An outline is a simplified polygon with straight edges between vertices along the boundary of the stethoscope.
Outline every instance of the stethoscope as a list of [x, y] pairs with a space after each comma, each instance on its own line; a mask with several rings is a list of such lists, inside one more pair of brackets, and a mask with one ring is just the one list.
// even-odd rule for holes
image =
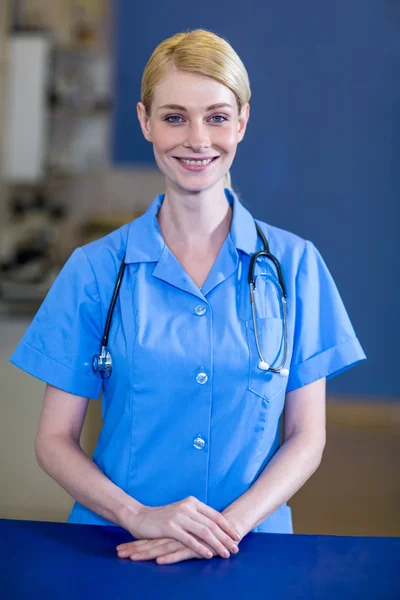
[[[257, 232], [263, 243], [264, 249], [253, 254], [250, 263], [248, 277], [248, 281], [250, 288], [250, 298], [256, 345], [260, 360], [258, 366], [261, 370], [273, 372], [285, 377], [289, 375], [289, 370], [285, 366], [287, 358], [288, 348], [287, 321], [287, 313], [286, 304], [287, 294], [281, 267], [279, 262], [274, 255], [271, 254], [267, 240], [258, 225], [255, 222]], [[255, 291], [256, 287], [255, 278], [255, 269], [257, 258], [264, 257], [273, 262], [277, 272], [281, 295], [281, 300], [283, 319], [283, 354], [282, 363], [277, 367], [270, 366], [264, 359], [260, 345], [258, 332], [255, 302]], [[125, 257], [124, 255], [118, 274], [107, 316], [102, 339], [100, 354], [94, 355], [92, 362], [93, 372], [99, 372], [104, 379], [108, 379], [112, 371], [112, 357], [110, 352], [107, 347], [112, 317], [115, 305], [120, 289], [125, 267]]]

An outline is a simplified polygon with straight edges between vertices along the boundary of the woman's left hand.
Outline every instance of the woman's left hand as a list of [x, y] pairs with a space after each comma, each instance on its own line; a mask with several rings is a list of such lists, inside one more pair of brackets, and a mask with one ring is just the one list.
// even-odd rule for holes
[[[156, 559], [157, 564], [171, 564], [195, 558], [203, 558], [201, 555], [196, 553], [180, 542], [171, 538], [161, 538], [157, 539], [143, 539], [121, 544], [117, 548], [118, 558], [129, 558], [134, 561], [152, 560]], [[214, 556], [217, 554], [210, 548]]]

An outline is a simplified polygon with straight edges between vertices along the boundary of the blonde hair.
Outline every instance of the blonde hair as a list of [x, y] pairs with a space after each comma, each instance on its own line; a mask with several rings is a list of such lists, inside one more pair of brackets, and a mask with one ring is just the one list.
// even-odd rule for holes
[[[251, 93], [248, 75], [245, 67], [239, 56], [225, 39], [207, 30], [197, 29], [186, 32], [176, 34], [160, 43], [153, 52], [144, 70], [141, 83], [141, 100], [145, 107], [147, 113], [150, 117], [155, 87], [159, 84], [170, 66], [184, 72], [194, 73], [212, 78], [230, 89], [235, 96], [239, 112], [250, 99]], [[225, 187], [232, 189], [229, 170], [225, 177]]]

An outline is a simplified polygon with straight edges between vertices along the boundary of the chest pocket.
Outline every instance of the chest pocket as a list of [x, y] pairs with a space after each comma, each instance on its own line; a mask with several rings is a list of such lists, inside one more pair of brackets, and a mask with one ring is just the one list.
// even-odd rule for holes
[[[246, 321], [247, 338], [249, 350], [249, 364], [248, 389], [268, 402], [272, 401], [287, 385], [287, 378], [273, 372], [261, 370], [258, 366], [260, 359], [257, 349], [253, 321], [252, 319]], [[283, 323], [282, 319], [271, 317], [257, 318], [258, 335], [261, 352], [266, 362], [273, 367], [280, 366], [283, 354]]]

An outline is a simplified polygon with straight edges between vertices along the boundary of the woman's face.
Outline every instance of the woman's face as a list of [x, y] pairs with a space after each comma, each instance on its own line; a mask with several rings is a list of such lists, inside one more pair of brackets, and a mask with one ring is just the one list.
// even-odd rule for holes
[[224, 178], [233, 161], [238, 143], [243, 139], [249, 115], [249, 104], [244, 105], [239, 116], [236, 97], [229, 88], [211, 78], [184, 72], [171, 68], [163, 79], [155, 88], [150, 118], [146, 114], [143, 103], [137, 104], [138, 116], [145, 138], [153, 144], [155, 159], [160, 170], [173, 185], [182, 190], [197, 193], [211, 188]]

